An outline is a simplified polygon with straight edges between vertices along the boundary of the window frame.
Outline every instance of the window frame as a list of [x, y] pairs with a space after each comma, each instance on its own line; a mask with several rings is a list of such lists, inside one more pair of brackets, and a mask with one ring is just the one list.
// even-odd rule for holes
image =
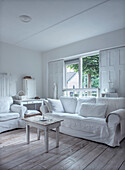
[[[64, 60], [64, 64], [65, 70], [64, 68], [64, 73], [65, 79], [64, 77], [64, 82], [63, 93], [64, 91], [68, 91], [73, 90], [73, 88], [69, 89], [67, 88], [66, 77], [66, 66], [72, 64], [78, 64], [79, 66], [79, 71], [78, 69], [79, 77], [79, 88], [75, 88], [75, 90], [79, 90], [82, 91], [82, 90], [83, 89], [83, 91], [87, 90], [91, 90], [90, 91], [93, 89], [93, 90], [97, 90], [97, 96], [99, 96], [99, 88], [89, 88], [82, 88], [82, 69], [83, 67], [82, 63], [82, 59], [85, 57], [97, 55], [99, 55], [99, 51], [95, 51], [95, 52], [86, 53], [79, 55], [78, 54], [75, 58], [74, 56], [70, 57], [70, 59], [68, 59]], [[100, 88], [100, 85], [99, 86]]]

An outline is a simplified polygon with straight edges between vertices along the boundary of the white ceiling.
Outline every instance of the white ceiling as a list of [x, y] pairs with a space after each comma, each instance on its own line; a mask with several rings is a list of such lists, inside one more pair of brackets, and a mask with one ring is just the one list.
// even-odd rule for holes
[[[125, 28], [125, 0], [0, 0], [0, 41], [6, 42], [21, 47], [27, 48], [44, 52], [58, 47], [62, 46], [85, 39], [102, 34], [123, 28]], [[19, 20], [19, 15], [29, 15], [32, 19], [30, 23], [24, 23]]]

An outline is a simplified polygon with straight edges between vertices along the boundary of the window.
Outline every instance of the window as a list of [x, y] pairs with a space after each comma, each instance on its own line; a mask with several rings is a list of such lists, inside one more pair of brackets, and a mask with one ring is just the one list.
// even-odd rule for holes
[[71, 89], [79, 88], [79, 70], [78, 72], [79, 68], [79, 59], [74, 60], [68, 61], [66, 63], [66, 88]]
[[[97, 96], [97, 90], [95, 89], [99, 88], [99, 55], [97, 54], [98, 55], [84, 56], [86, 57], [81, 56], [77, 59], [68, 61], [65, 62], [66, 68], [66, 73], [65, 86], [67, 90], [66, 95], [75, 96], [80, 96], [78, 95], [87, 96]], [[86, 88], [86, 92], [85, 90]], [[89, 88], [89, 92], [88, 90]]]
[[[82, 60], [82, 88], [99, 88], [99, 55], [93, 55], [95, 56], [91, 56], [83, 57]], [[88, 92], [88, 95], [95, 96], [96, 96], [96, 92], [94, 91], [90, 91], [92, 92]], [[85, 95], [87, 95], [86, 93]]]

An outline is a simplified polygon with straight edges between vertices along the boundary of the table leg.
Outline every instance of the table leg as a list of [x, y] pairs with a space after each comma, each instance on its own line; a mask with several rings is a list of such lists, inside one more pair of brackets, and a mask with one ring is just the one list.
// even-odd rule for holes
[[30, 142], [30, 126], [28, 125], [26, 125], [26, 132], [27, 144], [31, 143]]
[[45, 129], [45, 145], [46, 153], [48, 153], [48, 141], [49, 143], [48, 138], [48, 129]]
[[57, 127], [56, 130], [56, 147], [59, 147], [59, 127]]
[[37, 129], [37, 139], [40, 140], [40, 129]]

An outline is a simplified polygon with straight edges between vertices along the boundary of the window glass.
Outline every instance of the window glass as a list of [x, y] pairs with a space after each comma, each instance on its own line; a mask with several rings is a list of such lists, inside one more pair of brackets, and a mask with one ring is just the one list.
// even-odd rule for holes
[[[82, 88], [99, 88], [99, 55], [94, 55], [96, 56], [88, 56], [83, 58], [82, 61]], [[91, 94], [92, 96], [96, 96], [96, 92], [94, 91], [92, 91]], [[88, 93], [84, 94], [84, 95], [88, 95], [86, 94]]]
[[[93, 88], [99, 88], [99, 55], [92, 55], [94, 56], [89, 56], [81, 57], [76, 59], [70, 60], [65, 62], [66, 66], [66, 89], [73, 89], [71, 90], [66, 90], [65, 93], [68, 96], [97, 96], [97, 89], [93, 90], [91, 89]], [[79, 90], [77, 89], [81, 88], [84, 90]], [[90, 88], [89, 92], [88, 90], [87, 87], [88, 88]]]
[[70, 64], [66, 66], [66, 88], [71, 88], [72, 89], [79, 88], [79, 64]]

